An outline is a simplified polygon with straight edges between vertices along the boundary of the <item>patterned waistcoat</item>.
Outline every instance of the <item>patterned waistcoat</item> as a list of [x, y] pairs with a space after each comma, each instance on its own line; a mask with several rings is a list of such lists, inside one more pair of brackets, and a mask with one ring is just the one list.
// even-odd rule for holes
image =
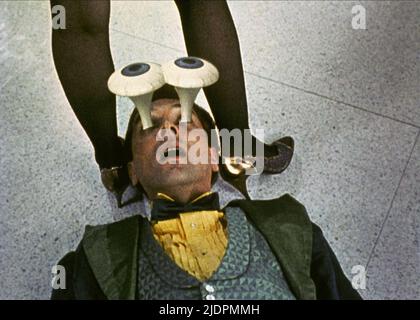
[[227, 207], [225, 211], [227, 221], [228, 245], [219, 267], [210, 278], [202, 282], [186, 272], [173, 262], [164, 250], [154, 238], [150, 227], [146, 219], [140, 219], [140, 233], [138, 259], [137, 299], [205, 299], [209, 300], [220, 299], [243, 299], [256, 300], [263, 299], [267, 300], [272, 299], [282, 300], [287, 299], [295, 299], [283, 275], [282, 269], [264, 238], [247, 219], [240, 207]]

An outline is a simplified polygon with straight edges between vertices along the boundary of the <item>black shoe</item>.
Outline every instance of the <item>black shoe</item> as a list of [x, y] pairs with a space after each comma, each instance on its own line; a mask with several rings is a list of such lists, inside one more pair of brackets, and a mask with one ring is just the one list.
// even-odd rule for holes
[[[101, 180], [105, 188], [112, 193], [113, 193], [117, 201], [118, 208], [122, 208], [122, 197], [124, 192], [129, 185], [129, 181], [128, 172], [126, 164], [125, 165], [110, 167], [112, 168], [107, 168], [101, 167], [100, 170], [101, 176]], [[119, 141], [121, 144], [121, 148], [124, 149], [124, 138], [118, 137]], [[125, 156], [121, 162], [126, 163]]]
[[277, 140], [270, 145], [277, 147], [277, 155], [269, 157], [264, 157], [264, 168], [263, 172], [269, 174], [278, 174], [284, 171], [289, 165], [293, 156], [294, 150], [294, 140], [289, 136]]
[[237, 189], [248, 199], [250, 199], [248, 194], [246, 185], [246, 181], [249, 176], [245, 174], [246, 167], [248, 169], [250, 164], [245, 162], [241, 157], [233, 157], [229, 158], [224, 158], [225, 162], [221, 162], [220, 169], [220, 174], [225, 181], [229, 183]]
[[[256, 157], [251, 157], [226, 157], [222, 163], [220, 172], [223, 179], [231, 184], [236, 188], [249, 200], [249, 196], [246, 187], [246, 180], [249, 176], [245, 171], [255, 169]], [[264, 166], [263, 173], [270, 174], [278, 174], [283, 172], [289, 165], [293, 156], [294, 150], [294, 140], [289, 136], [277, 140], [270, 145], [275, 146], [277, 150], [277, 154], [272, 156], [264, 156]]]

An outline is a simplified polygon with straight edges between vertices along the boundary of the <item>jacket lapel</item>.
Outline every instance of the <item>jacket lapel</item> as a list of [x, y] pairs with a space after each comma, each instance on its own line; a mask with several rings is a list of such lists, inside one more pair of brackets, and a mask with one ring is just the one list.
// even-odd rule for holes
[[130, 300], [135, 299], [137, 274], [138, 252], [139, 216], [133, 216], [118, 222], [106, 225], [93, 227], [87, 225], [82, 242], [83, 248], [85, 252], [89, 263], [101, 288], [108, 299], [115, 300], [119, 299]]
[[277, 199], [271, 200], [236, 200], [229, 203], [229, 206], [239, 206], [244, 210], [251, 221], [264, 236], [280, 263], [290, 286], [296, 297], [300, 299], [316, 299], [315, 287], [310, 275], [310, 270], [312, 250], [312, 226], [304, 206], [294, 199], [294, 198], [287, 194]]

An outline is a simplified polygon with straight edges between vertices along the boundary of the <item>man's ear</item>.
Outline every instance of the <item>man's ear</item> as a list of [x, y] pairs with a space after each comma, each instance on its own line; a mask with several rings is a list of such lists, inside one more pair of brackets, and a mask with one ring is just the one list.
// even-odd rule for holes
[[218, 172], [219, 170], [219, 164], [218, 166], [219, 159], [219, 155], [216, 148], [212, 147], [210, 147], [210, 155], [212, 170], [214, 172]]
[[132, 186], [136, 186], [138, 183], [138, 178], [135, 171], [134, 166], [132, 161], [127, 164], [128, 173]]

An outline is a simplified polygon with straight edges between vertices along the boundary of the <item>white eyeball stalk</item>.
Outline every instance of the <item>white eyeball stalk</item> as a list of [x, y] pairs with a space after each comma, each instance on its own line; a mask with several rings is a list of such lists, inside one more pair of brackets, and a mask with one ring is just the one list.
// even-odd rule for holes
[[163, 73], [166, 83], [174, 86], [180, 100], [181, 108], [181, 122], [191, 122], [192, 108], [197, 95], [201, 88], [214, 84], [219, 79], [219, 73], [216, 67], [209, 62], [203, 59], [195, 57], [184, 57], [169, 62], [163, 65], [162, 68]]
[[163, 75], [160, 65], [153, 63], [133, 63], [118, 70], [113, 73], [108, 80], [108, 87], [111, 92], [117, 95], [129, 97], [134, 103], [140, 115], [143, 129], [151, 128], [153, 125], [150, 112], [153, 93], [164, 85], [165, 81]]

